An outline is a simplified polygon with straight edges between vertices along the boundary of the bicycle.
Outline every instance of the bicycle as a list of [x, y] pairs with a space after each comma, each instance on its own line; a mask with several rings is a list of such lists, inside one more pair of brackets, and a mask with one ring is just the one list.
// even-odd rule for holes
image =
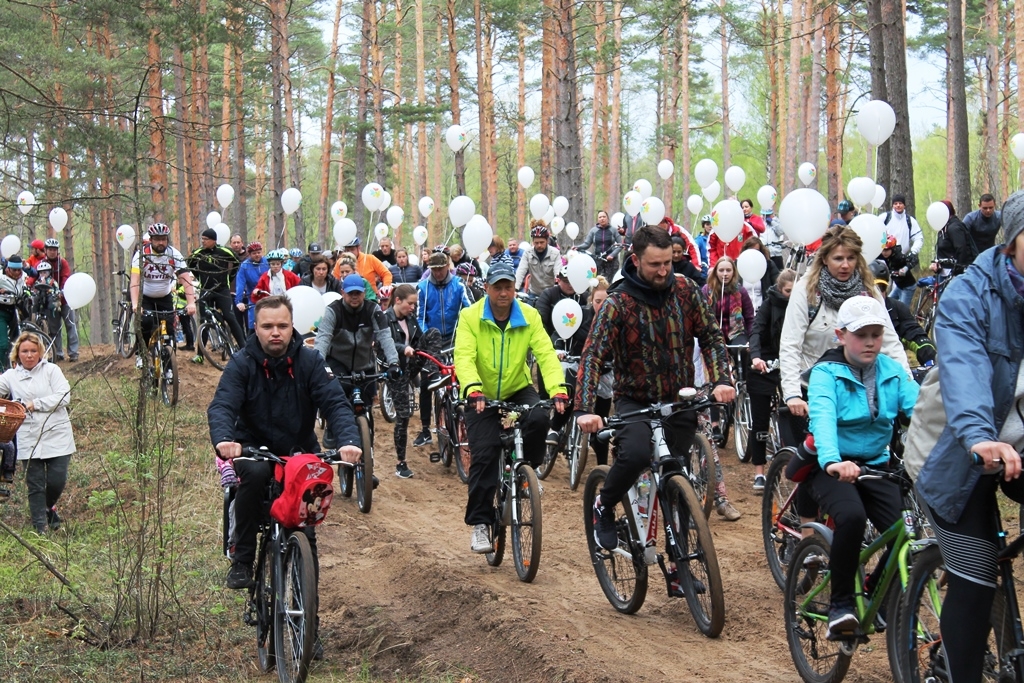
[[198, 347], [202, 355], [217, 369], [223, 371], [231, 358], [240, 348], [235, 340], [227, 323], [221, 311], [210, 303], [209, 291], [204, 291], [199, 295], [198, 306], [200, 321], [196, 338]]
[[143, 311], [143, 317], [157, 318], [157, 325], [150, 337], [148, 348], [149, 362], [143, 365], [146, 379], [154, 393], [158, 393], [165, 404], [169, 406], [176, 405], [178, 398], [179, 380], [175, 349], [174, 326], [177, 315], [175, 311]]
[[116, 271], [116, 275], [121, 276], [124, 285], [121, 289], [121, 298], [117, 303], [117, 317], [112, 321], [115, 350], [123, 358], [131, 358], [136, 352], [136, 334], [134, 322], [134, 312], [129, 295], [128, 282], [128, 275], [125, 270]]
[[[27, 289], [20, 297], [18, 304], [14, 307], [16, 318], [15, 324], [20, 332], [30, 332], [36, 334], [40, 339], [43, 349], [43, 357], [49, 362], [53, 362], [55, 355], [54, 347], [55, 339], [49, 333], [49, 324], [45, 317], [38, 312], [35, 298]], [[57, 333], [61, 333], [58, 328]]]
[[[617, 548], [608, 552], [598, 546], [594, 537], [594, 503], [610, 470], [609, 466], [597, 466], [588, 476], [583, 497], [584, 521], [590, 555], [598, 580], [607, 599], [617, 611], [628, 614], [637, 612], [645, 601], [648, 585], [648, 566], [657, 563], [664, 576], [669, 597], [684, 595], [699, 630], [708, 637], [717, 637], [724, 627], [725, 615], [724, 593], [718, 561], [705, 511], [691, 483], [693, 476], [686, 461], [669, 450], [664, 433], [664, 420], [678, 413], [703, 410], [715, 404], [693, 389], [681, 389], [678, 403], [659, 403], [643, 409], [609, 418], [607, 427], [597, 434], [599, 439], [608, 440], [616, 430], [636, 419], [649, 421], [652, 429], [651, 463], [620, 501], [602, 501], [605, 506], [614, 505], [619, 543]], [[659, 509], [664, 509], [665, 554], [658, 553], [657, 542]], [[664, 562], [666, 553], [673, 567], [670, 571]]]
[[916, 286], [920, 291], [914, 313], [915, 318], [924, 330], [927, 336], [931, 336], [937, 312], [938, 302], [945, 288], [952, 279], [952, 276], [944, 276], [940, 274], [936, 274], [918, 280]]
[[[747, 363], [745, 362], [746, 352], [750, 347], [746, 344], [740, 345], [726, 345], [733, 363], [736, 380], [736, 396], [731, 408], [728, 409], [728, 416], [727, 423], [731, 422], [734, 435], [734, 448], [741, 463], [749, 462], [750, 457], [747, 451], [748, 440], [752, 421], [750, 399], [746, 381]], [[723, 428], [723, 434], [727, 430]]]
[[[888, 656], [895, 681], [903, 681], [898, 655], [897, 628], [886, 629], [885, 619], [876, 618], [883, 614], [891, 623], [897, 623], [900, 617], [901, 590], [907, 583], [913, 556], [935, 541], [931, 539], [918, 540], [921, 527], [912, 499], [912, 483], [902, 469], [892, 472], [862, 466], [859, 479], [885, 479], [899, 484], [903, 503], [902, 517], [860, 550], [860, 568], [855, 577], [855, 608], [860, 627], [836, 636], [830, 636], [828, 626], [831, 591], [828, 565], [831, 547], [832, 531], [826, 524], [815, 522], [804, 525], [815, 533], [796, 544], [787, 574], [784, 603], [786, 634], [792, 658], [802, 679], [808, 683], [839, 683], [847, 672], [853, 655], [859, 645], [867, 643], [870, 635], [885, 631]], [[865, 565], [890, 544], [893, 548], [870, 595], [865, 588]]]
[[[690, 481], [705, 512], [705, 517], [709, 518], [714, 505], [717, 482], [721, 475], [721, 467], [714, 435], [714, 430], [709, 407], [697, 412], [698, 420], [698, 429], [694, 436], [690, 451], [691, 465]], [[698, 392], [706, 396], [711, 394], [711, 385], [707, 385]]]
[[[313, 655], [317, 628], [318, 594], [315, 562], [309, 541], [302, 529], [288, 529], [268, 514], [260, 524], [254, 580], [248, 591], [243, 621], [256, 629], [258, 663], [261, 672], [268, 673], [276, 667], [280, 683], [301, 683], [306, 680]], [[275, 455], [266, 450], [246, 447], [240, 459], [267, 462], [283, 467], [289, 458]], [[271, 476], [267, 487], [266, 510], [282, 491], [284, 483]], [[335, 449], [316, 454], [327, 466], [343, 462]], [[226, 533], [230, 526], [226, 493], [224, 528]]]
[[364, 386], [374, 383], [382, 376], [378, 373], [360, 373], [336, 376], [342, 383], [352, 385], [350, 399], [360, 437], [362, 453], [360, 460], [355, 463], [340, 462], [338, 471], [341, 495], [349, 499], [352, 495], [354, 483], [357, 496], [357, 504], [359, 511], [367, 515], [371, 511], [373, 492], [377, 485], [374, 478], [373, 433], [369, 418], [369, 412], [373, 405], [365, 403], [362, 397], [362, 390]]
[[[552, 470], [559, 453], [565, 454], [569, 467], [569, 484], [572, 491], [577, 490], [587, 461], [589, 450], [589, 439], [577, 425], [575, 420], [570, 418], [559, 432], [558, 445], [547, 445], [544, 459], [537, 472], [538, 479], [545, 480]], [[566, 356], [562, 358], [562, 366], [565, 372], [575, 374], [580, 358], [579, 356]]]
[[[496, 490], [490, 533], [493, 548], [485, 557], [490, 566], [497, 567], [503, 562], [507, 530], [511, 529], [513, 558], [518, 578], [523, 582], [532, 582], [539, 568], [542, 544], [542, 515], [540, 483], [534, 470], [525, 459], [521, 420], [532, 409], [548, 410], [554, 403], [550, 400], [541, 401], [535, 406], [521, 405], [499, 400], [485, 401], [485, 408], [496, 408], [501, 416], [502, 431], [500, 435], [502, 454], [496, 463], [499, 470], [499, 484]], [[483, 386], [476, 382], [465, 388], [466, 396], [473, 387]]]
[[[459, 387], [453, 364], [448, 364], [423, 351], [416, 351], [417, 354], [438, 367], [439, 374], [427, 388], [434, 393], [433, 406], [438, 444], [438, 450], [429, 454], [430, 462], [440, 462], [446, 467], [450, 467], [454, 460], [459, 478], [464, 483], [468, 483], [471, 455], [465, 423], [464, 406], [459, 397]], [[441, 352], [442, 357], [450, 357], [451, 348]]]

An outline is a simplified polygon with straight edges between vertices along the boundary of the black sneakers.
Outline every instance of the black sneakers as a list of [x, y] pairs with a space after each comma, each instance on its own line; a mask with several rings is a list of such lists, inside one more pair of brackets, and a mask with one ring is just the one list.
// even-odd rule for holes
[[595, 540], [598, 546], [606, 550], [614, 550], [618, 545], [618, 537], [614, 512], [614, 508], [609, 508], [601, 504], [600, 496], [595, 502], [593, 510], [594, 520], [594, 530]]
[[61, 529], [62, 519], [54, 507], [46, 510], [47, 521], [50, 529], [55, 531]]
[[395, 473], [397, 477], [401, 478], [406, 479], [413, 477], [413, 473], [410, 469], [405, 461], [399, 461], [397, 464]]
[[432, 443], [432, 438], [430, 432], [427, 430], [423, 430], [416, 438], [413, 443], [413, 447], [421, 447], [428, 444]]
[[250, 564], [235, 561], [232, 565], [226, 578], [226, 587], [233, 590], [237, 590], [249, 588], [253, 582], [253, 572]]

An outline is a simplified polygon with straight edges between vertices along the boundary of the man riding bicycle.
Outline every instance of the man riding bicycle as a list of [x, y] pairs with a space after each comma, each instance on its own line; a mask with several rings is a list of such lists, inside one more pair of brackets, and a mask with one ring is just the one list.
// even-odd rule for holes
[[547, 288], [555, 284], [555, 275], [561, 264], [560, 250], [550, 245], [550, 232], [544, 221], [534, 220], [531, 224], [531, 237], [534, 248], [526, 250], [515, 272], [515, 290], [521, 290], [528, 275], [529, 277], [529, 293], [531, 303]]
[[[532, 384], [526, 356], [531, 350], [548, 387], [561, 385], [563, 372], [551, 342], [535, 309], [518, 303], [515, 294], [515, 272], [509, 264], [501, 262], [493, 265], [487, 273], [487, 296], [460, 313], [454, 355], [456, 374], [462, 386], [471, 388], [465, 418], [472, 459], [470, 468], [465, 523], [473, 527], [470, 550], [475, 553], [491, 552], [490, 524], [493, 520], [493, 502], [499, 481], [497, 461], [501, 454], [501, 417], [497, 409], [484, 407], [486, 400], [503, 400], [523, 405], [536, 405], [541, 399]], [[524, 452], [534, 468], [541, 463], [545, 452], [544, 439], [550, 422], [546, 411], [534, 409], [523, 420]], [[567, 409], [568, 397], [563, 391], [554, 396], [556, 410], [561, 413]]]
[[[169, 227], [162, 223], [154, 223], [147, 229], [151, 240], [133, 255], [129, 289], [133, 309], [138, 309], [141, 284], [142, 310], [167, 314], [168, 320], [173, 320], [175, 309], [173, 294], [176, 281], [184, 288], [187, 303], [185, 311], [190, 316], [195, 314], [196, 295], [185, 259], [181, 253], [169, 244]], [[141, 322], [143, 338], [147, 346], [157, 323], [154, 317], [144, 316]], [[136, 367], [140, 368], [144, 365], [141, 353], [136, 359]]]
[[[615, 377], [616, 412], [621, 414], [643, 409], [655, 403], [675, 401], [679, 389], [692, 386], [694, 379], [694, 338], [698, 339], [715, 401], [726, 403], [734, 399], [724, 338], [704, 297], [691, 281], [673, 276], [671, 239], [667, 230], [647, 225], [637, 230], [633, 238], [633, 252], [623, 267], [624, 278], [601, 307], [582, 355], [575, 405], [578, 425], [586, 433], [597, 432], [603, 425], [603, 419], [593, 412], [604, 364], [611, 361]], [[613, 502], [606, 506], [601, 501], [619, 501], [650, 461], [652, 429], [647, 421], [628, 424], [617, 432], [618, 454], [594, 506], [596, 542], [607, 551], [618, 546]], [[694, 412], [682, 412], [667, 420], [666, 436], [674, 454], [688, 453], [698, 420]]]
[[207, 228], [201, 234], [201, 247], [192, 252], [188, 260], [188, 267], [196, 276], [205, 295], [204, 301], [208, 299], [207, 305], [213, 305], [219, 309], [239, 347], [244, 345], [245, 335], [234, 312], [231, 287], [231, 278], [237, 271], [240, 265], [238, 258], [230, 249], [218, 245], [216, 231]]

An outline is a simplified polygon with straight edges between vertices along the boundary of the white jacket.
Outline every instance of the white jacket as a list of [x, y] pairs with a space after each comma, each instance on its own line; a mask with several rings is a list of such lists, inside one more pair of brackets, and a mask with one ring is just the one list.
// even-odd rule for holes
[[[821, 305], [813, 321], [809, 321], [809, 307], [806, 289], [806, 277], [796, 283], [791, 294], [781, 335], [779, 352], [782, 390], [784, 400], [801, 397], [801, 373], [813, 366], [825, 352], [840, 345], [835, 333], [838, 311]], [[909, 375], [910, 369], [906, 353], [890, 321], [884, 327], [882, 353], [901, 364]], [[880, 296], [876, 292], [874, 297], [881, 302]]]
[[28, 412], [17, 434], [19, 460], [51, 458], [73, 454], [76, 450], [70, 418], [66, 409], [70, 399], [70, 386], [59, 367], [43, 359], [31, 370], [27, 370], [20, 365], [4, 372], [0, 377], [0, 396], [8, 396], [15, 400], [34, 403], [34, 410]]

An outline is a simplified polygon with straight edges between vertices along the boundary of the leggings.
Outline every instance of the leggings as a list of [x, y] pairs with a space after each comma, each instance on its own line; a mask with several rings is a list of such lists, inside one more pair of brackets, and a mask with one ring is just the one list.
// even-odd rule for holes
[[397, 461], [405, 461], [406, 454], [409, 420], [412, 414], [412, 392], [408, 378], [404, 373], [400, 379], [389, 383], [389, 387], [396, 414], [394, 425], [394, 441]]
[[985, 475], [978, 480], [958, 520], [952, 524], [926, 507], [926, 512], [932, 522], [947, 571], [948, 583], [940, 620], [940, 629], [951, 683], [980, 683], [989, 631], [989, 620], [998, 576], [996, 536], [998, 509], [995, 490], [1001, 486], [1005, 495], [1018, 502], [1024, 500], [1024, 478], [1006, 482], [999, 475]]

